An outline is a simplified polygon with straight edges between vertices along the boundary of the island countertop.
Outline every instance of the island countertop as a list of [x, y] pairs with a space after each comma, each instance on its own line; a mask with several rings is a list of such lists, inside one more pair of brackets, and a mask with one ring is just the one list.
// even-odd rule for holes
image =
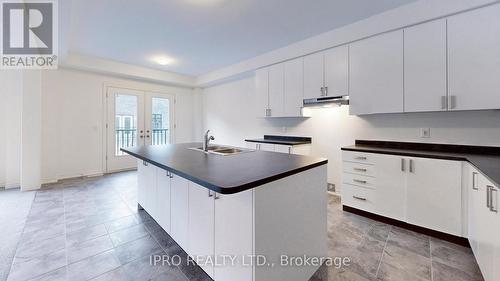
[[312, 168], [327, 164], [328, 160], [324, 158], [263, 151], [254, 151], [225, 156], [207, 153], [190, 149], [196, 147], [201, 147], [202, 143], [182, 143], [168, 145], [135, 147], [120, 150], [137, 158], [152, 164], [221, 194], [232, 194], [250, 189]]

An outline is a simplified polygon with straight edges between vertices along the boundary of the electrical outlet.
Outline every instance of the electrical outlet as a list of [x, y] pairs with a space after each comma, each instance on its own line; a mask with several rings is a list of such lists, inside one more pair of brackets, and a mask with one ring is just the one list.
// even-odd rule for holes
[[331, 192], [335, 192], [335, 184], [329, 183], [327, 185], [327, 191]]
[[420, 134], [421, 138], [429, 138], [431, 137], [430, 128], [421, 128]]

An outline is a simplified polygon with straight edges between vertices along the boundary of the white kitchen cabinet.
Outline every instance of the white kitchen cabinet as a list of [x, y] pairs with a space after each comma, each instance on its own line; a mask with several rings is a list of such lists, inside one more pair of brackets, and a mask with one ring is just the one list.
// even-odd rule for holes
[[162, 169], [157, 168], [157, 191], [155, 200], [156, 200], [157, 219], [156, 220], [157, 222], [165, 231], [170, 232], [171, 218], [171, 192], [170, 173]]
[[145, 211], [146, 210], [155, 220], [157, 216], [156, 205], [156, 176], [157, 168], [154, 166], [144, 161], [140, 160], [138, 162], [138, 202], [142, 207]]
[[407, 166], [405, 158], [379, 154], [380, 155], [374, 155], [376, 176], [376, 200], [381, 203], [378, 204], [376, 209], [379, 214], [391, 218], [403, 221], [406, 220], [406, 205], [401, 203], [406, 202], [406, 194], [405, 190]]
[[284, 116], [284, 63], [273, 65], [269, 67], [269, 107], [270, 111], [269, 116], [272, 117], [280, 117]]
[[321, 52], [315, 53], [304, 57], [304, 98], [318, 98], [324, 96], [336, 96], [349, 95], [348, 87], [349, 64], [349, 47], [344, 45]]
[[259, 143], [258, 146], [258, 150], [274, 152], [275, 150], [275, 146], [274, 144], [266, 143]]
[[311, 145], [309, 144], [295, 145], [281, 145], [277, 144], [263, 143], [247, 142], [247, 147], [251, 149], [266, 151], [285, 153], [289, 154], [306, 155], [311, 155]]
[[398, 30], [369, 38], [351, 44], [349, 53], [350, 55], [350, 82], [349, 86], [350, 98], [350, 115], [358, 115], [380, 113], [396, 113], [404, 111], [403, 106], [403, 30]]
[[448, 59], [450, 107], [451, 110], [467, 110], [500, 109], [500, 95], [498, 91], [500, 87], [500, 57], [498, 53], [500, 46], [500, 5], [494, 5], [452, 16], [448, 18]]
[[441, 111], [447, 111], [447, 64], [446, 19], [442, 19], [410, 27], [404, 30], [404, 112], [410, 112]]
[[344, 45], [346, 46], [342, 46], [330, 49], [324, 52], [324, 77], [325, 95], [330, 96], [340, 96], [349, 95], [348, 85], [349, 77], [348, 79], [349, 69], [349, 45]]
[[323, 95], [324, 79], [324, 52], [319, 52], [304, 57], [304, 99], [307, 99], [320, 97]]
[[257, 106], [256, 113], [257, 117], [267, 116], [269, 113], [269, 69], [267, 68], [256, 69], [256, 94]]
[[407, 211], [406, 218], [408, 223], [428, 228], [458, 236], [462, 236], [462, 207], [461, 176], [462, 164], [458, 161], [453, 161], [423, 158], [409, 158], [407, 178]]
[[170, 234], [175, 241], [185, 250], [189, 248], [189, 219], [189, 181], [177, 175], [173, 174], [171, 180], [171, 230]]
[[225, 255], [237, 257], [236, 265], [222, 267], [216, 266], [214, 270], [214, 279], [218, 281], [231, 281], [235, 280], [242, 281], [252, 281], [252, 266], [244, 266], [242, 257], [246, 257], [247, 264], [253, 252], [253, 190], [248, 190], [237, 194], [225, 195], [216, 194], [215, 200], [215, 255], [220, 256]]
[[214, 220], [215, 216], [214, 209], [214, 192], [206, 188], [192, 182], [189, 182], [189, 236], [189, 247], [188, 251], [189, 255], [195, 259], [200, 258], [199, 266], [212, 278], [214, 278], [214, 268], [210, 262], [213, 261], [214, 255]]
[[284, 63], [284, 77], [283, 112], [283, 116], [287, 117], [291, 117], [302, 116], [302, 111], [304, 95], [304, 84], [303, 86], [304, 81], [303, 74], [304, 76], [303, 65], [303, 58], [296, 58], [298, 59], [291, 60]]

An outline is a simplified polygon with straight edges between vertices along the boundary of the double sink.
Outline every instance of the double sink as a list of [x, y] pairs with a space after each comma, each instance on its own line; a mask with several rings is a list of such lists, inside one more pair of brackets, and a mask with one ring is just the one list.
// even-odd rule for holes
[[203, 147], [197, 147], [189, 148], [189, 149], [202, 152], [207, 153], [225, 156], [227, 155], [231, 155], [243, 153], [248, 152], [253, 152], [253, 150], [247, 149], [237, 148], [233, 147], [225, 146], [212, 145], [207, 148], [207, 151], [203, 151]]

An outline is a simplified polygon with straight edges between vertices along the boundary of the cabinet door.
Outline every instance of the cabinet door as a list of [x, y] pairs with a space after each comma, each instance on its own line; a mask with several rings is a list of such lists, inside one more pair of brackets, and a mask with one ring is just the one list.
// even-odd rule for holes
[[477, 253], [476, 257], [485, 281], [495, 280], [499, 280], [494, 278], [495, 267], [498, 265], [494, 264], [495, 256], [495, 250], [494, 246], [498, 236], [496, 233], [495, 225], [499, 225], [494, 220], [499, 218], [492, 213], [488, 206], [488, 196], [487, 194], [489, 189], [492, 185], [484, 176], [480, 175], [479, 178], [479, 189], [478, 191], [479, 197], [477, 209], [478, 214], [477, 219]]
[[171, 180], [171, 235], [174, 240], [184, 249], [188, 249], [188, 235], [189, 229], [188, 218], [189, 208], [188, 210], [189, 202], [189, 182], [185, 179], [174, 174]]
[[297, 59], [291, 60], [284, 63], [284, 111], [283, 115], [287, 117], [293, 117], [302, 116], [303, 98], [304, 100], [303, 87], [303, 83], [304, 79], [303, 74], [303, 58], [299, 58]]
[[253, 191], [251, 190], [229, 195], [221, 195], [217, 194], [217, 199], [215, 201], [215, 255], [219, 257], [226, 255], [238, 257], [235, 265], [221, 267], [217, 265], [214, 270], [214, 280], [221, 281], [250, 281], [254, 279], [252, 275], [253, 267], [242, 265], [242, 257], [246, 257], [246, 263], [249, 262], [249, 256], [253, 254]]
[[149, 163], [140, 160], [138, 167], [138, 201], [144, 209], [152, 217], [156, 220], [157, 216], [156, 207], [156, 200], [155, 202], [156, 194], [156, 167]]
[[376, 179], [376, 202], [380, 203], [375, 207], [378, 214], [391, 218], [403, 221], [406, 219], [405, 216], [406, 187], [406, 177], [408, 166], [408, 160], [402, 157], [377, 154], [373, 156], [375, 163], [373, 167]]
[[260, 143], [259, 146], [259, 150], [265, 151], [269, 151], [274, 152], [275, 150], [275, 146], [274, 144], [264, 143]]
[[256, 85], [257, 105], [256, 111], [257, 117], [265, 117], [269, 106], [269, 90], [268, 86], [269, 80], [269, 72], [268, 68], [264, 68], [256, 70]]
[[450, 106], [452, 110], [465, 110], [496, 109], [500, 109], [500, 96], [499, 92], [500, 84], [500, 57], [498, 53], [500, 49], [500, 6], [499, 4], [487, 7], [450, 17], [448, 20], [448, 32], [449, 94], [452, 102]]
[[171, 192], [170, 177], [166, 174], [168, 174], [166, 170], [159, 169], [157, 172], [157, 195], [155, 199], [157, 203], [157, 211], [158, 217], [157, 222], [166, 232], [170, 233], [171, 229], [170, 227], [171, 223]]
[[461, 207], [462, 203], [461, 190], [461, 162], [457, 161], [453, 161], [419, 158], [410, 158], [409, 161], [407, 177], [407, 222], [413, 224], [458, 236], [462, 236], [462, 216]]
[[284, 115], [284, 64], [280, 63], [269, 67], [269, 101], [270, 117], [280, 117]]
[[467, 169], [468, 181], [466, 185], [467, 186], [468, 206], [468, 222], [467, 227], [468, 231], [468, 238], [471, 248], [476, 256], [479, 254], [477, 252], [478, 248], [478, 223], [480, 219], [481, 198], [481, 193], [479, 190], [479, 178], [480, 174], [476, 169], [469, 165], [468, 164]]
[[491, 185], [492, 191], [491, 195], [492, 199], [491, 199], [493, 206], [494, 210], [490, 210], [490, 228], [488, 232], [489, 234], [489, 241], [491, 241], [491, 245], [494, 251], [492, 264], [493, 270], [492, 274], [493, 276], [492, 280], [500, 280], [500, 269], [498, 265], [500, 264], [500, 238], [497, 236], [500, 231], [500, 216], [498, 212], [499, 206], [499, 202], [500, 196], [499, 198], [500, 188], [497, 186]]
[[137, 167], [138, 167], [137, 178], [138, 192], [137, 196], [138, 204], [140, 204], [142, 208], [146, 209], [147, 186], [148, 184], [146, 165], [148, 165], [147, 163], [141, 160], [138, 160]]
[[446, 111], [447, 107], [446, 54], [447, 50], [446, 41], [446, 20], [439, 20], [419, 25], [404, 30], [404, 77], [405, 81], [404, 85], [405, 89], [404, 101], [405, 105], [405, 112]]
[[246, 147], [250, 149], [257, 150], [258, 150], [258, 143], [252, 142], [246, 142]]
[[326, 96], [338, 96], [349, 95], [348, 88], [348, 75], [349, 67], [348, 63], [349, 57], [349, 47], [347, 45], [338, 47], [325, 51], [324, 56], [324, 67], [325, 71], [324, 75], [326, 91]]
[[350, 114], [357, 115], [379, 113], [392, 113], [403, 112], [403, 31], [395, 31], [352, 43], [350, 47]]
[[[214, 256], [214, 193], [208, 189], [191, 182], [189, 184], [189, 236], [188, 234], [189, 247], [188, 254], [194, 258], [198, 257], [202, 258], [207, 257], [212, 261]], [[209, 262], [203, 261], [198, 265], [213, 279], [213, 267]]]
[[324, 55], [323, 51], [318, 53], [312, 54], [304, 57], [304, 99], [316, 98], [322, 96], [322, 87], [324, 87]]

